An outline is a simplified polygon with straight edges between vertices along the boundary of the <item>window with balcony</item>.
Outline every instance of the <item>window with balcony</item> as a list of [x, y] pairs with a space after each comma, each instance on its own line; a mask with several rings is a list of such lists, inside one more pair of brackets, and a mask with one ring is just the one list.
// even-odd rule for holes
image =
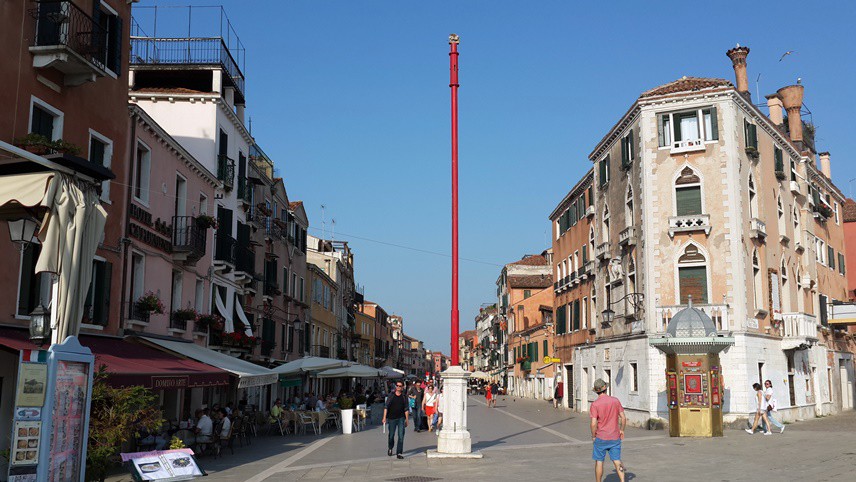
[[684, 250], [683, 254], [679, 257], [677, 263], [679, 290], [679, 304], [687, 304], [689, 297], [692, 296], [693, 302], [700, 304], [706, 304], [709, 298], [708, 293], [707, 260], [696, 244], [690, 243]]
[[123, 23], [117, 12], [104, 2], [97, 2], [94, 12], [93, 19], [96, 25], [100, 27], [97, 31], [100, 37], [97, 41], [101, 47], [94, 56], [96, 61], [106, 67], [112, 73], [118, 77], [121, 73], [121, 56]]
[[718, 140], [718, 120], [715, 106], [701, 109], [660, 114], [658, 122], [659, 147], [670, 147], [674, 149], [679, 149], [699, 147], [703, 148], [703, 141], [711, 141]]
[[751, 156], [757, 158], [758, 149], [757, 126], [746, 119], [744, 119], [744, 140], [746, 148], [747, 153]]
[[171, 310], [173, 311], [177, 310], [181, 308], [182, 300], [182, 293], [183, 277], [181, 271], [172, 271], [172, 283], [171, 287], [172, 291], [171, 302]]
[[135, 200], [148, 206], [149, 197], [151, 160], [151, 151], [146, 145], [138, 141], [136, 149], [134, 176], [133, 195]]
[[778, 180], [784, 180], [788, 178], [785, 172], [783, 153], [782, 149], [777, 146], [774, 146], [774, 164], [775, 174]]
[[700, 179], [688, 165], [681, 172], [675, 183], [675, 207], [677, 216], [681, 216], [698, 215], [703, 214], [702, 193]]
[[[130, 275], [131, 285], [130, 289], [131, 297], [131, 306], [135, 308], [137, 299], [143, 296], [145, 289], [145, 256], [137, 252], [132, 252], [131, 259], [131, 271]], [[132, 318], [133, 318], [133, 310], [132, 308]]]

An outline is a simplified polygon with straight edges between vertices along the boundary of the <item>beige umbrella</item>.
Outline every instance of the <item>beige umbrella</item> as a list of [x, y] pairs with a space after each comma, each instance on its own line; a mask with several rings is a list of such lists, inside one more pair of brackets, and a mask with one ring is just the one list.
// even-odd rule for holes
[[490, 376], [486, 373], [482, 371], [478, 371], [473, 372], [470, 376], [471, 379], [481, 379], [486, 380], [490, 379]]
[[57, 285], [51, 308], [53, 314], [52, 343], [62, 343], [68, 335], [78, 335], [85, 299], [92, 276], [93, 259], [104, 229], [107, 213], [101, 206], [99, 197], [93, 184], [56, 172], [52, 181], [52, 185], [41, 204], [49, 209], [44, 217], [38, 236], [42, 244], [42, 250], [36, 265], [35, 273], [46, 272], [55, 273]]

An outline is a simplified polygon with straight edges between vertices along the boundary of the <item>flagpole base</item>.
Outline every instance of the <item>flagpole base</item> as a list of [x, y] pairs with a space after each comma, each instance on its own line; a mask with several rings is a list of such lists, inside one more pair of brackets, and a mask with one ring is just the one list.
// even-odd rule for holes
[[471, 374], [459, 366], [451, 366], [441, 374], [443, 385], [443, 429], [439, 431], [437, 449], [427, 451], [428, 458], [465, 458], [476, 459], [484, 457], [481, 453], [472, 451], [472, 442], [470, 434], [467, 428], [467, 381]]

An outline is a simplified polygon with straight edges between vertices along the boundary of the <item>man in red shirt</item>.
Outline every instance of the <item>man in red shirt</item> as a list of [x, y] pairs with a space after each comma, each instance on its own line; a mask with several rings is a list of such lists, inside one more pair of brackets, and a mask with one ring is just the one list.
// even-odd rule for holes
[[617, 398], [607, 395], [607, 383], [601, 379], [597, 379], [594, 384], [594, 391], [598, 394], [598, 398], [593, 402], [590, 408], [591, 421], [590, 425], [593, 442], [593, 460], [595, 460], [595, 475], [598, 482], [602, 481], [603, 471], [603, 464], [607, 451], [613, 462], [620, 481], [625, 482], [625, 471], [620, 459], [621, 453], [621, 442], [624, 437], [624, 429], [626, 425], [626, 418], [621, 403]]

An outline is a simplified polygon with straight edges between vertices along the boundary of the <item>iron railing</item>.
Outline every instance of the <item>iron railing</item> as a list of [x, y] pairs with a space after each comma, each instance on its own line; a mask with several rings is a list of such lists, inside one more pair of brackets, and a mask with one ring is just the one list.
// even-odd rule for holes
[[251, 186], [248, 180], [245, 176], [238, 176], [237, 181], [237, 198], [242, 201], [249, 202], [251, 201]]
[[30, 14], [36, 21], [36, 29], [33, 41], [34, 47], [64, 46], [79, 54], [87, 61], [101, 68], [105, 68], [106, 48], [106, 38], [107, 32], [87, 14], [71, 1], [42, 0], [38, 2], [36, 7], [30, 10]]
[[142, 309], [137, 301], [132, 301], [128, 303], [129, 311], [129, 319], [141, 322], [148, 323], [150, 320], [151, 312], [146, 310]]
[[229, 235], [224, 233], [217, 233], [215, 247], [215, 260], [224, 262], [235, 265], [236, 260], [236, 249], [237, 243], [235, 239]]
[[248, 274], [251, 278], [255, 274], [254, 270], [255, 264], [255, 254], [248, 246], [236, 246], [236, 270]]
[[188, 258], [194, 259], [198, 259], [204, 256], [206, 248], [206, 229], [200, 227], [196, 217], [190, 216], [173, 216], [173, 230], [172, 243], [174, 252], [188, 253]]
[[235, 169], [235, 161], [227, 156], [222, 154], [218, 155], [217, 174], [218, 179], [223, 182], [226, 190], [230, 190], [234, 187]]
[[245, 83], [244, 76], [223, 39], [219, 37], [161, 38], [133, 36], [131, 40], [131, 51], [130, 64], [135, 65], [218, 65], [222, 67], [227, 78], [243, 98], [245, 91]]
[[264, 285], [264, 296], [274, 296], [280, 293], [279, 287], [275, 281], [265, 280]]
[[178, 318], [175, 313], [171, 313], [169, 327], [172, 329], [185, 330], [186, 332], [187, 326], [187, 319]]

